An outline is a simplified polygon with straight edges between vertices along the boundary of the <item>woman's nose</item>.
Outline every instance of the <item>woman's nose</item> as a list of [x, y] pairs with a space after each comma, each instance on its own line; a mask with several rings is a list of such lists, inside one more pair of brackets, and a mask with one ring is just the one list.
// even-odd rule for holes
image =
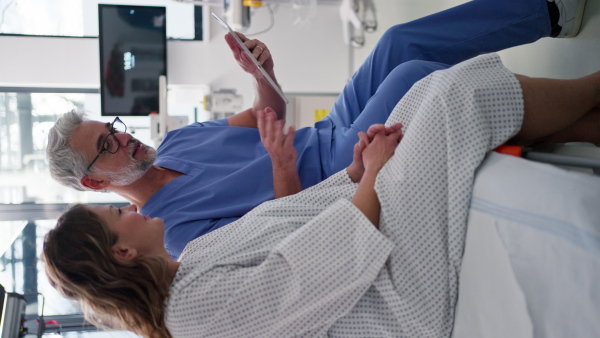
[[137, 208], [135, 204], [131, 204], [127, 206], [122, 208], [122, 210], [126, 211], [130, 211], [137, 212]]

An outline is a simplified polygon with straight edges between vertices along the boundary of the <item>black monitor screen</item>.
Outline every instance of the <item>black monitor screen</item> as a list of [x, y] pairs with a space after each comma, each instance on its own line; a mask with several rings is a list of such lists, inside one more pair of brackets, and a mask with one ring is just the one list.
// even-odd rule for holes
[[101, 87], [101, 114], [105, 116], [147, 115], [153, 112], [158, 112], [159, 99], [159, 75], [166, 75], [166, 7], [107, 5], [100, 4], [99, 9], [99, 28]]

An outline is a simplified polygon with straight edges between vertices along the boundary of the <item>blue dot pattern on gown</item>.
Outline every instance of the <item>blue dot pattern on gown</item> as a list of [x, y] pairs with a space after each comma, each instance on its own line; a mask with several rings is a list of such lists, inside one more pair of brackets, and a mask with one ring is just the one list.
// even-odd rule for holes
[[180, 256], [181, 266], [171, 287], [171, 297], [167, 304], [166, 324], [174, 337], [448, 337], [451, 333], [458, 289], [458, 279], [465, 237], [467, 216], [475, 171], [488, 151], [503, 143], [518, 131], [523, 117], [522, 89], [513, 74], [505, 68], [496, 54], [488, 54], [462, 63], [449, 69], [436, 72], [417, 83], [398, 104], [387, 123], [403, 122], [405, 135], [394, 156], [379, 173], [376, 188], [382, 207], [380, 233], [350, 201], [358, 184], [351, 182], [344, 171], [298, 194], [264, 203], [236, 222], [192, 241]]

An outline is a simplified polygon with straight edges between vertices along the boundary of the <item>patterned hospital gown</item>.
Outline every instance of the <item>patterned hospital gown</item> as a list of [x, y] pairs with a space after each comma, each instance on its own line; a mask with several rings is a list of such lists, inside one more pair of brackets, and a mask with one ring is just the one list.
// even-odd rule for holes
[[489, 151], [504, 142], [518, 131], [522, 122], [523, 104], [521, 88], [514, 75], [505, 68], [496, 54], [489, 54], [462, 63], [447, 70], [435, 72], [417, 83], [398, 104], [387, 123], [403, 122], [405, 135], [395, 154], [378, 175], [376, 188], [382, 207], [379, 232], [350, 201], [357, 187], [343, 171], [298, 194], [264, 203], [236, 222], [195, 240], [188, 245], [180, 257], [181, 264], [171, 288], [167, 307], [166, 324], [174, 337], [445, 337], [451, 334], [468, 209], [475, 170]]

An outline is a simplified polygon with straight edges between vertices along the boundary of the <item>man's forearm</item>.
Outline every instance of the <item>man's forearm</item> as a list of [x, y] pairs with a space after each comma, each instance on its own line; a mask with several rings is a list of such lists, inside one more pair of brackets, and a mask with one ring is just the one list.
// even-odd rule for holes
[[[255, 115], [258, 110], [263, 110], [267, 107], [271, 108], [276, 112], [278, 119], [285, 119], [286, 115], [286, 105], [285, 101], [281, 98], [275, 89], [273, 89], [269, 82], [263, 78], [254, 78], [255, 93], [255, 97], [252, 109]], [[271, 71], [270, 77], [277, 83], [273, 73]]]
[[298, 193], [302, 190], [299, 175], [295, 167], [289, 166], [285, 168], [281, 168], [273, 167], [273, 182], [274, 188], [275, 198], [283, 197]]

